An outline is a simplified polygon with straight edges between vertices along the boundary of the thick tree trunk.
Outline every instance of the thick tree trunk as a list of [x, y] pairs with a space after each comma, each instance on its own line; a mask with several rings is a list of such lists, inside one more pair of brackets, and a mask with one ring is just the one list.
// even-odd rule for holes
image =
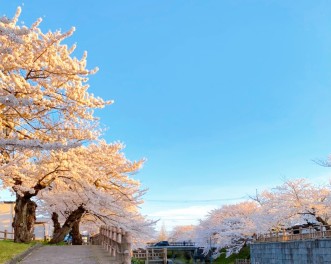
[[316, 220], [321, 223], [321, 224], [325, 226], [326, 230], [330, 230], [330, 225], [327, 223], [329, 222], [327, 222], [321, 217], [320, 216], [316, 216]]
[[48, 173], [38, 180], [38, 181], [34, 187], [31, 193], [31, 190], [24, 192], [22, 196], [18, 195], [18, 191], [20, 186], [22, 186], [22, 181], [19, 177], [14, 179], [15, 183], [12, 188], [16, 194], [15, 216], [12, 225], [14, 229], [14, 241], [17, 242], [25, 242], [25, 243], [29, 242], [33, 239], [34, 235], [33, 233], [35, 220], [36, 220], [36, 210], [37, 204], [30, 199], [37, 195], [39, 191], [45, 188], [51, 184], [55, 178], [47, 182], [47, 184], [44, 184], [43, 181], [50, 173]]
[[60, 230], [61, 226], [58, 220], [58, 214], [55, 212], [52, 213], [52, 218], [51, 218], [53, 222], [53, 226], [54, 228], [53, 233], [56, 233]]
[[24, 196], [23, 197], [16, 194], [15, 217], [14, 215], [13, 225], [12, 223], [14, 230], [14, 242], [22, 242], [26, 243], [31, 242], [31, 239], [32, 241], [34, 234], [33, 236], [34, 225], [36, 218], [35, 214], [36, 208], [37, 207], [36, 203], [32, 201], [28, 198]]
[[75, 245], [82, 245], [83, 243], [82, 236], [81, 236], [79, 228], [80, 224], [80, 219], [78, 220], [74, 223], [70, 233], [71, 233], [72, 237], [72, 244]]
[[79, 206], [76, 210], [72, 212], [66, 220], [62, 227], [55, 232], [53, 233], [53, 237], [50, 242], [51, 244], [55, 244], [60, 242], [63, 241], [65, 236], [69, 233], [76, 221], [80, 221], [81, 217], [83, 216], [86, 211], [84, 207], [83, 206]]

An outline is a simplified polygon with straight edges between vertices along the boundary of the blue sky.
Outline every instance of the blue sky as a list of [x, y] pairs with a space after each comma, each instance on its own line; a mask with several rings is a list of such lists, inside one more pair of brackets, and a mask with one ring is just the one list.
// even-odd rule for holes
[[144, 169], [136, 176], [149, 191], [145, 197], [146, 203], [142, 206], [143, 213], [159, 219], [168, 227], [179, 224], [196, 223], [196, 219], [203, 217], [207, 211], [224, 203], [236, 202], [258, 190], [280, 184], [284, 178], [308, 177], [318, 184], [327, 182], [331, 173], [330, 169], [317, 166], [312, 160], [327, 158], [331, 150], [331, 15], [331, 1], [261, 1], [257, 0], [207, 1], [114, 1], [107, 0], [83, 1], [66, 0], [48, 1], [36, 0], [32, 1], [0, 0], [0, 13], [12, 16], [19, 4], [23, 9], [21, 18], [28, 26], [39, 17], [43, 17], [42, 30], [67, 30], [74, 25], [77, 30], [68, 43], [77, 43], [77, 56], [88, 50], [88, 67], [98, 66], [101, 70], [90, 79], [91, 92], [106, 99], [114, 99], [116, 104], [96, 113], [104, 125], [109, 128], [105, 136], [108, 142], [119, 140], [126, 144], [126, 154], [131, 159], [147, 158]]

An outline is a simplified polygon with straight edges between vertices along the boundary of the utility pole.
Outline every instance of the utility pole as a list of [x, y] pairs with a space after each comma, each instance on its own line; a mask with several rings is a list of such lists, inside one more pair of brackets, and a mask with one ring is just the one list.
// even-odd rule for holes
[[212, 240], [210, 235], [210, 242], [209, 240], [210, 244], [210, 264], [212, 264], [212, 255], [213, 253], [211, 240]]

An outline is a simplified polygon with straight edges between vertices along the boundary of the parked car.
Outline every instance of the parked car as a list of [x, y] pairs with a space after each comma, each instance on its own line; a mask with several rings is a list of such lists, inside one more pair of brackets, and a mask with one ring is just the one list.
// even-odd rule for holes
[[155, 247], [162, 247], [169, 246], [169, 242], [167, 241], [161, 241], [153, 245]]

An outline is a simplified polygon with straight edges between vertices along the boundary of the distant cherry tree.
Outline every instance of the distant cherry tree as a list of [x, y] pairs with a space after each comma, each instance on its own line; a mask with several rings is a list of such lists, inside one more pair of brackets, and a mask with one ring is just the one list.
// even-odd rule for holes
[[192, 225], [185, 225], [181, 226], [175, 226], [172, 230], [169, 235], [169, 240], [175, 242], [191, 241], [193, 242], [195, 238], [195, 232], [196, 226]]
[[306, 179], [300, 178], [301, 179], [285, 180], [281, 185], [268, 189], [256, 194], [251, 200], [231, 205], [224, 205], [217, 209], [211, 211], [200, 223], [195, 229], [196, 240], [200, 246], [205, 247], [206, 251], [213, 247], [218, 250], [224, 248], [227, 252], [227, 256], [239, 252], [241, 248], [251, 241], [256, 234], [267, 233], [274, 231], [286, 229], [296, 225], [325, 225], [329, 228], [331, 213], [330, 207], [331, 203], [331, 190], [330, 186], [318, 186], [313, 184]]
[[196, 240], [199, 246], [204, 247], [206, 252], [213, 247], [219, 252], [222, 248], [226, 249], [226, 255], [229, 256], [234, 253], [238, 253], [247, 243], [251, 241], [258, 228], [254, 219], [255, 214], [258, 209], [257, 203], [250, 201], [246, 201], [237, 204], [229, 205], [224, 205], [217, 209], [212, 210], [207, 216], [206, 219], [200, 221], [200, 223], [196, 229]]
[[282, 184], [270, 190], [266, 190], [257, 195], [254, 199], [256, 201], [260, 204], [261, 208], [260, 213], [265, 217], [261, 217], [264, 226], [267, 226], [275, 228], [287, 228], [297, 224], [319, 224], [328, 225], [330, 220], [331, 214], [330, 206], [331, 204], [331, 190], [329, 186], [316, 186], [304, 178], [298, 178], [300, 179], [286, 180]]

